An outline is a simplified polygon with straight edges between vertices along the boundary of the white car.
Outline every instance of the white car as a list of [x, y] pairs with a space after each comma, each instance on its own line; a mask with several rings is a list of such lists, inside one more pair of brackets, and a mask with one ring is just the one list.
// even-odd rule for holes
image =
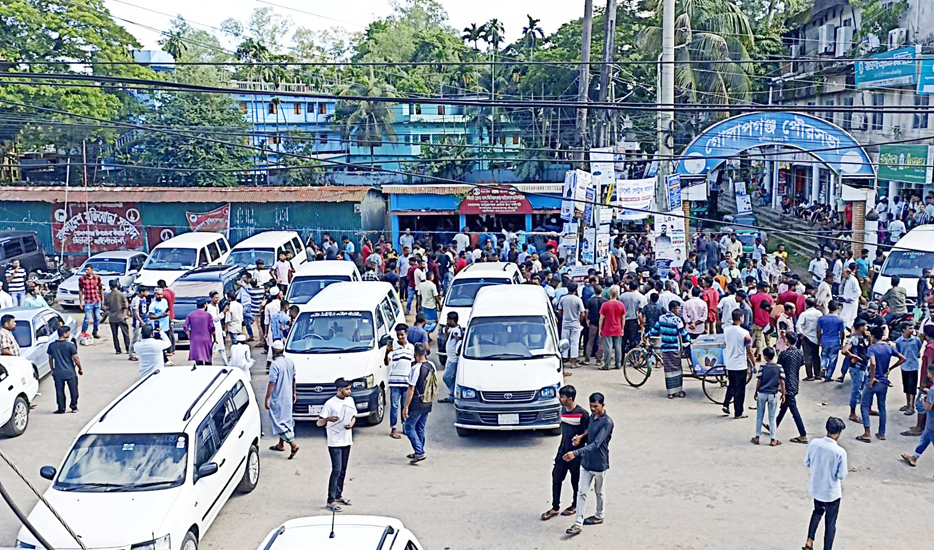
[[[234, 490], [250, 493], [259, 482], [260, 413], [250, 384], [242, 370], [199, 365], [198, 367], [168, 367], [144, 377], [109, 405], [82, 429], [59, 469], [47, 465], [40, 469], [41, 477], [54, 481], [43, 496], [77, 534], [88, 549], [194, 550]], [[54, 548], [78, 548], [77, 543], [41, 501], [30, 511], [29, 520]], [[18, 534], [16, 548], [39, 548], [39, 542], [24, 527]]]
[[393, 518], [374, 516], [334, 516], [329, 515], [289, 520], [269, 533], [257, 550], [305, 550], [313, 548], [317, 550], [336, 549], [347, 550], [422, 550], [422, 547], [413, 533], [404, 527], [401, 521]]
[[81, 308], [79, 288], [79, 278], [85, 274], [86, 265], [91, 265], [96, 273], [101, 277], [105, 296], [110, 293], [110, 280], [117, 280], [125, 291], [131, 288], [137, 275], [147, 259], [147, 254], [139, 251], [114, 251], [97, 254], [86, 261], [75, 271], [73, 275], [61, 283], [56, 294], [56, 300], [62, 307]]
[[230, 252], [230, 246], [224, 234], [211, 232], [191, 232], [181, 234], [160, 243], [154, 248], [136, 278], [135, 283], [138, 287], [155, 288], [161, 279], [170, 285], [181, 276], [192, 269], [209, 265], [224, 264]]
[[0, 359], [0, 425], [0, 433], [10, 437], [20, 436], [26, 430], [29, 418], [30, 406], [38, 392], [39, 382], [31, 363], [27, 360], [20, 357], [2, 355]]

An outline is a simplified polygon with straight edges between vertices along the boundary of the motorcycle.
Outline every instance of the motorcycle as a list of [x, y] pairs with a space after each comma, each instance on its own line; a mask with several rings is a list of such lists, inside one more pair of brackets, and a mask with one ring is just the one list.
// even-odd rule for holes
[[53, 269], [49, 270], [36, 270], [29, 274], [29, 283], [39, 286], [41, 295], [50, 306], [54, 304], [56, 298], [59, 285], [73, 275], [72, 271], [62, 266], [57, 266]]

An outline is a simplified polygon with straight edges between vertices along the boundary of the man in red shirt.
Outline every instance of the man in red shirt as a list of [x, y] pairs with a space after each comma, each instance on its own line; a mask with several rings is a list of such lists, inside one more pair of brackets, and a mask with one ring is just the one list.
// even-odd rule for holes
[[466, 255], [466, 251], [461, 251], [458, 256], [455, 262], [455, 273], [459, 273], [467, 264]]
[[704, 289], [701, 298], [706, 304], [708, 308], [707, 327], [707, 334], [717, 334], [718, 307], [720, 296], [716, 288], [713, 287], [713, 280], [710, 276], [703, 278]]
[[175, 351], [175, 342], [174, 329], [172, 325], [174, 318], [174, 307], [175, 295], [174, 291], [168, 288], [165, 280], [161, 279], [157, 281], [157, 286], [163, 289], [163, 296], [168, 303], [169, 319], [169, 326], [170, 328], [168, 336], [171, 344], [166, 353], [167, 357], [173, 355]]
[[604, 353], [602, 370], [609, 370], [610, 347], [614, 350], [614, 369], [620, 369], [622, 360], [622, 346], [623, 322], [626, 312], [625, 306], [619, 299], [619, 288], [616, 284], [610, 287], [609, 300], [601, 306], [599, 318], [599, 334], [603, 339]]
[[788, 290], [778, 295], [778, 300], [779, 304], [792, 303], [795, 305], [795, 318], [803, 312], [806, 308], [806, 297], [796, 292], [791, 288]]
[[91, 318], [93, 318], [93, 338], [100, 338], [98, 331], [99, 329], [99, 323], [104, 290], [101, 277], [94, 272], [92, 265], [88, 264], [85, 269], [85, 274], [79, 278], [79, 297], [84, 309], [84, 317], [82, 325], [82, 336], [87, 336], [87, 332]]
[[749, 298], [753, 313], [753, 332], [754, 346], [757, 360], [761, 360], [762, 352], [766, 346], [764, 330], [769, 326], [771, 310], [774, 303], [772, 298], [769, 294], [769, 284], [763, 281], [758, 283], [758, 291]]

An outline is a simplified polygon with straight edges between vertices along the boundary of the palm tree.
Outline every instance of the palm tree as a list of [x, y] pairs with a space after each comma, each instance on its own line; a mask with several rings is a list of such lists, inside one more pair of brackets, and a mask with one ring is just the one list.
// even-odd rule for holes
[[[360, 145], [369, 146], [371, 155], [371, 167], [375, 162], [375, 148], [388, 138], [394, 137], [395, 133], [392, 124], [394, 116], [391, 104], [383, 101], [355, 100], [357, 101], [342, 101], [338, 106], [338, 115], [335, 121], [342, 127], [341, 131], [345, 139], [350, 139], [352, 135]], [[381, 82], [371, 75], [365, 77], [358, 83], [345, 84], [337, 95], [346, 96], [371, 97], [385, 97], [395, 95], [395, 90], [391, 85]]]
[[[495, 74], [495, 57], [499, 44], [503, 41], [504, 27], [503, 23], [495, 17], [483, 25], [482, 39], [491, 46], [491, 101], [495, 100], [496, 79]], [[491, 144], [494, 137], [495, 126], [491, 132]], [[495, 107], [493, 107], [493, 115], [494, 125], [496, 116]]]
[[463, 34], [460, 38], [467, 42], [473, 43], [473, 48], [474, 52], [478, 52], [478, 42], [482, 39], [484, 27], [482, 26], [477, 26], [474, 22], [470, 26], [463, 29]]
[[[676, 49], [675, 82], [680, 92], [689, 94], [691, 102], [728, 103], [732, 101], [748, 101], [751, 96], [753, 67], [748, 51], [753, 47], [755, 39], [748, 19], [740, 7], [731, 0], [684, 0], [678, 2], [675, 21]], [[637, 45], [656, 54], [661, 51], [661, 27], [649, 27], [639, 32], [636, 38]], [[661, 0], [648, 0], [655, 11], [657, 19], [661, 20]]]
[[160, 40], [159, 43], [162, 47], [164, 51], [170, 54], [177, 63], [189, 47], [182, 37], [181, 32], [175, 31], [174, 32], [170, 32], [166, 38]]
[[534, 61], [534, 49], [539, 38], [544, 39], [544, 31], [538, 26], [541, 20], [533, 18], [531, 15], [527, 15], [527, 25], [522, 29], [523, 39], [529, 46], [529, 59]]

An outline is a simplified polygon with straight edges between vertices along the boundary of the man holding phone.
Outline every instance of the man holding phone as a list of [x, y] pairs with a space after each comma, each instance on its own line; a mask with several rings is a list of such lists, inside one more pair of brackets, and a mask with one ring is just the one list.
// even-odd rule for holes
[[352, 430], [356, 422], [356, 406], [351, 394], [351, 384], [343, 378], [338, 378], [334, 383], [337, 393], [325, 403], [320, 417], [316, 423], [319, 427], [325, 426], [329, 454], [331, 463], [331, 467], [326, 508], [334, 513], [342, 511], [341, 505], [350, 506], [350, 500], [344, 498], [342, 494], [352, 442]]

